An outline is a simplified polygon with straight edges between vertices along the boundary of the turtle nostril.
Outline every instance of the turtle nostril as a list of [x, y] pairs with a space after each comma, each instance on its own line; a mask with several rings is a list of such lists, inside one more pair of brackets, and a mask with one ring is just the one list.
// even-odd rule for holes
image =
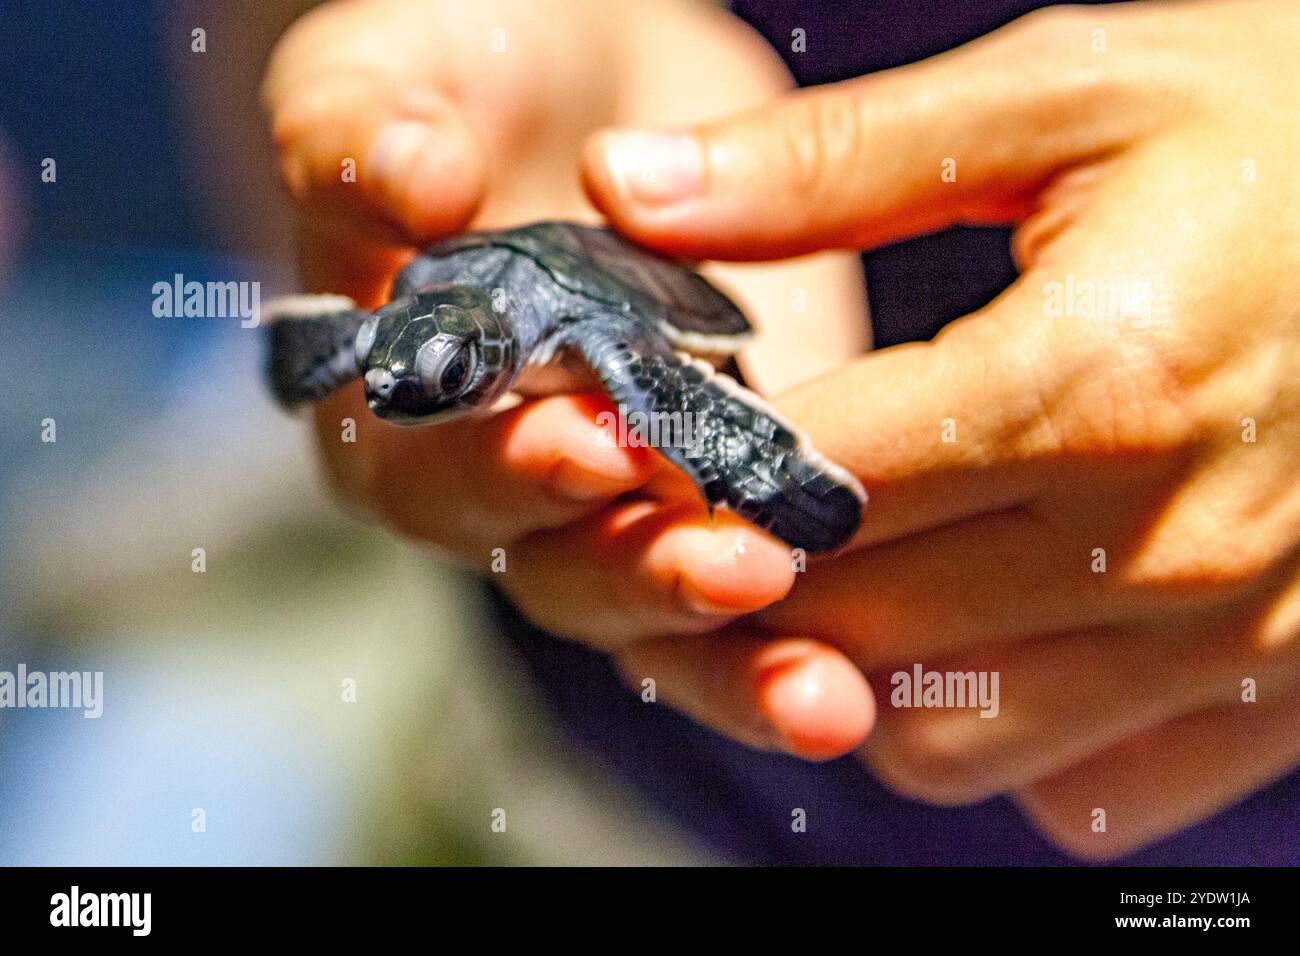
[[364, 380], [367, 391], [381, 398], [387, 398], [391, 393], [395, 384], [395, 379], [391, 372], [385, 369], [369, 369], [364, 376]]

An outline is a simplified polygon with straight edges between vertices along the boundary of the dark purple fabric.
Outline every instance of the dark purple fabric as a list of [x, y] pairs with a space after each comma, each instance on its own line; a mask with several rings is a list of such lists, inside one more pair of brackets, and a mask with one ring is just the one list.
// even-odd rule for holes
[[[502, 599], [493, 597], [497, 619], [535, 678], [535, 687], [577, 743], [637, 787], [650, 801], [709, 846], [740, 861], [771, 864], [1058, 865], [1073, 862], [1041, 839], [1023, 820], [1009, 800], [1000, 798], [967, 808], [936, 808], [901, 798], [884, 789], [852, 757], [817, 765], [751, 751], [717, 736], [662, 706], [648, 706], [624, 687], [604, 656], [553, 638], [523, 622]], [[881, 0], [874, 2], [825, 2], [821, 0], [741, 0], [733, 8], [769, 39], [802, 85], [829, 82], [914, 61], [966, 42], [1044, 4], [1028, 0]], [[984, 304], [1014, 279], [1006, 229], [958, 228], [892, 245], [864, 255], [877, 347], [929, 338], [946, 323]], [[1300, 865], [1300, 773], [1295, 773], [1195, 827], [1120, 861], [1140, 865]], [[807, 811], [807, 833], [791, 832], [791, 810]], [[805, 30], [807, 51], [794, 54], [790, 40], [794, 28]]]
[[[987, 33], [1036, 8], [1053, 4], [1030, 0], [741, 0], [732, 8], [770, 41], [801, 86], [827, 83], [906, 64], [943, 52]], [[1014, 279], [1015, 271], [1009, 251], [1009, 230], [997, 228], [955, 228], [876, 249], [863, 257], [877, 348], [930, 338], [945, 324], [986, 304]], [[804, 30], [805, 52], [792, 51], [793, 30]]]

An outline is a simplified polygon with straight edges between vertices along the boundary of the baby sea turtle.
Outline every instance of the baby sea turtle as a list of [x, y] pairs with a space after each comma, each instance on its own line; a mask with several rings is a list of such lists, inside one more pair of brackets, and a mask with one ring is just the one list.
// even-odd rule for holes
[[318, 399], [358, 377], [363, 380], [369, 406], [380, 418], [399, 423], [439, 422], [490, 405], [509, 390], [535, 392], [573, 389], [574, 358], [594, 372], [635, 437], [644, 439], [690, 477], [710, 506], [722, 505], [793, 546], [815, 553], [836, 549], [856, 531], [867, 495], [852, 474], [820, 455], [762, 399], [696, 356], [733, 355], [748, 339], [751, 329], [742, 312], [722, 293], [686, 266], [636, 247], [606, 229], [563, 222], [542, 222], [514, 229], [466, 233], [422, 251], [396, 278], [389, 303], [369, 314], [344, 296], [295, 295], [269, 307], [269, 381], [276, 399], [287, 408]]

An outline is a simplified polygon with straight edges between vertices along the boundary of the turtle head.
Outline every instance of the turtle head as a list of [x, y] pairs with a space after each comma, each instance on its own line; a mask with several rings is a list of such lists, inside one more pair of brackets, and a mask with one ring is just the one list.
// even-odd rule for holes
[[395, 422], [411, 424], [443, 421], [489, 404], [506, 391], [513, 377], [514, 336], [504, 316], [497, 313], [487, 295], [471, 287], [449, 286], [425, 289], [389, 303], [373, 313], [359, 329], [356, 339], [356, 359], [362, 372], [368, 404], [378, 417]]

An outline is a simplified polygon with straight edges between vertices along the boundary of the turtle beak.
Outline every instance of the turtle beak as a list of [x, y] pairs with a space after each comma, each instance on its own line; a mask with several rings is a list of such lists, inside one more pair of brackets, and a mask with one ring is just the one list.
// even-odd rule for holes
[[365, 391], [372, 406], [375, 401], [387, 402], [390, 398], [396, 385], [396, 379], [389, 370], [380, 368], [373, 368], [366, 371], [364, 375]]

